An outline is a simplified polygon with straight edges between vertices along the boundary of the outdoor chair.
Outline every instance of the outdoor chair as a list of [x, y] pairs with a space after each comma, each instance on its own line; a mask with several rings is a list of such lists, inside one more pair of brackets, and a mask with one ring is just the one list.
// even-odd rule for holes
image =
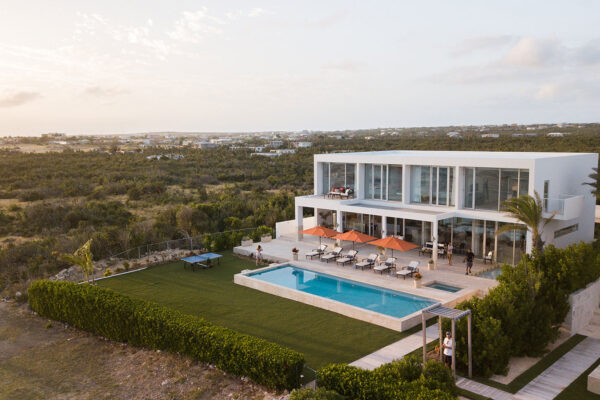
[[482, 259], [485, 265], [487, 261], [489, 261], [491, 265], [493, 262], [493, 251], [489, 251], [488, 255]]
[[354, 261], [358, 252], [359, 251], [354, 250], [350, 250], [346, 255], [342, 256], [336, 260], [337, 265], [338, 264], [345, 265], [346, 263], [350, 263]]
[[378, 256], [377, 254], [370, 254], [367, 258], [362, 261], [355, 264], [355, 267], [360, 269], [369, 268], [373, 267], [373, 266], [377, 260]]
[[390, 257], [392, 258], [388, 258], [385, 262], [381, 263], [373, 268], [374, 272], [378, 272], [382, 274], [384, 274], [382, 273], [391, 270], [389, 269], [395, 268], [396, 258]]
[[321, 261], [326, 261], [327, 263], [331, 260], [336, 260], [340, 255], [343, 249], [340, 247], [336, 247], [333, 251], [321, 256], [321, 258], [320, 256]]
[[400, 270], [396, 272], [397, 277], [402, 276], [405, 280], [407, 275], [412, 277], [414, 274], [419, 272], [418, 267], [417, 267], [419, 263], [418, 261], [412, 261], [409, 265]]
[[352, 197], [353, 197], [353, 190], [349, 188], [348, 188], [343, 192], [342, 192], [339, 194], [341, 199], [348, 199]]
[[312, 249], [311, 252], [310, 252], [306, 254], [306, 258], [310, 257], [311, 261], [313, 257], [322, 255], [325, 251], [325, 250], [328, 246], [326, 244], [322, 244], [319, 248], [315, 249]]

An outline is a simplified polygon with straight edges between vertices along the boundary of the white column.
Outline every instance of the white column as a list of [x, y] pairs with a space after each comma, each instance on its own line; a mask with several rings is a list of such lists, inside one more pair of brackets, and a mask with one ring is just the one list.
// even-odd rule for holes
[[342, 211], [338, 210], [336, 210], [337, 224], [337, 231], [341, 233], [343, 233], [343, 224]]
[[303, 230], [303, 207], [301, 206], [296, 206], [295, 209], [295, 216], [297, 227], [297, 233], [298, 231], [297, 237], [298, 241], [302, 241], [303, 239], [303, 234], [301, 233]]
[[409, 192], [409, 184], [410, 186], [409, 177], [408, 165], [404, 164], [402, 166], [402, 203], [404, 204], [408, 204], [410, 203]]
[[364, 197], [364, 164], [360, 164], [358, 163], [356, 164], [355, 175], [355, 198], [359, 199], [363, 199]]
[[432, 222], [433, 249], [432, 252], [433, 265], [433, 269], [437, 269], [438, 249], [438, 223], [437, 219]]
[[526, 252], [530, 255], [533, 249], [533, 244], [532, 233], [528, 230], [526, 234]]
[[382, 238], [384, 238], [388, 236], [387, 229], [387, 216], [382, 216]]
[[459, 180], [459, 172], [464, 174], [464, 169], [459, 167], [454, 167], [453, 184], [453, 192], [452, 194], [454, 202], [456, 208], [462, 208], [464, 204], [458, 204], [461, 200], [460, 193], [464, 193], [464, 186], [459, 184], [462, 180], [463, 183], [465, 179]]

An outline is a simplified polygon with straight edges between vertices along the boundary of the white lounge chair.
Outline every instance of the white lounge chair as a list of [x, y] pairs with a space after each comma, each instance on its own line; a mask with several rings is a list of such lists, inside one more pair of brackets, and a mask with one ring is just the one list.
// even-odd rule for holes
[[390, 257], [385, 262], [381, 263], [373, 268], [374, 272], [379, 272], [383, 275], [383, 272], [389, 271], [390, 269], [395, 268], [396, 258]]
[[488, 255], [487, 256], [483, 258], [483, 259], [485, 265], [488, 260], [491, 263], [489, 264], [493, 263], [493, 251], [489, 251]]
[[360, 268], [361, 270], [365, 268], [370, 268], [374, 265], [377, 260], [378, 256], [377, 254], [371, 254], [365, 259], [355, 264], [355, 268]]
[[358, 252], [359, 251], [353, 250], [349, 250], [347, 254], [342, 256], [339, 257], [341, 258], [336, 259], [336, 263], [338, 264], [345, 265], [346, 263], [350, 263], [354, 261]]
[[311, 259], [316, 256], [319, 256], [324, 253], [327, 247], [329, 247], [325, 244], [322, 244], [318, 249], [314, 249], [310, 252], [306, 254], [306, 258], [310, 258]]
[[343, 249], [340, 247], [336, 247], [333, 251], [324, 255], [323, 255], [320, 257], [321, 261], [326, 261], [327, 263], [331, 260], [336, 260], [340, 255]]
[[396, 272], [397, 277], [402, 276], [405, 280], [406, 276], [410, 276], [412, 277], [415, 273], [419, 272], [418, 267], [419, 262], [417, 261], [412, 261], [409, 265], [400, 270]]

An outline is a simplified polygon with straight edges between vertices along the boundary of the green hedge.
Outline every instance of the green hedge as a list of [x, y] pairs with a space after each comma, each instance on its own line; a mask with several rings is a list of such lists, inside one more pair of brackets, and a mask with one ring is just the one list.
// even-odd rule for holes
[[428, 361], [423, 369], [416, 359], [412, 357], [406, 357], [370, 371], [344, 364], [333, 364], [325, 367], [318, 372], [318, 383], [320, 387], [337, 392], [354, 400], [444, 400], [455, 399], [457, 390], [450, 370], [438, 362]]
[[188, 355], [198, 360], [213, 364], [225, 371], [241, 376], [246, 376], [256, 382], [273, 389], [291, 389], [299, 386], [300, 374], [305, 361], [302, 354], [256, 337], [242, 334], [227, 328], [216, 326], [200, 318], [183, 314], [177, 311], [145, 301], [131, 298], [117, 293], [109, 289], [84, 284], [80, 285], [69, 282], [58, 282], [42, 280], [33, 283], [29, 290], [29, 302], [33, 310], [43, 316], [64, 322], [76, 327], [116, 341], [127, 342], [133, 345], [176, 352]]

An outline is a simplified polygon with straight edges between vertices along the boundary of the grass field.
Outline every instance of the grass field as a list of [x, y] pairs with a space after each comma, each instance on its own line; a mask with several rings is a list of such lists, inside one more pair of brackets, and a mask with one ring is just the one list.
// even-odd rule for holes
[[202, 317], [213, 323], [266, 339], [299, 351], [305, 355], [308, 366], [316, 369], [333, 362], [351, 362], [404, 337], [408, 333], [401, 333], [343, 316], [338, 314], [234, 284], [233, 275], [244, 269], [255, 268], [254, 263], [235, 257], [229, 252], [225, 252], [220, 264], [211, 269], [193, 272], [184, 269], [181, 262], [162, 265], [138, 272], [99, 281], [99, 285], [139, 298], [152, 301], [184, 312]]

